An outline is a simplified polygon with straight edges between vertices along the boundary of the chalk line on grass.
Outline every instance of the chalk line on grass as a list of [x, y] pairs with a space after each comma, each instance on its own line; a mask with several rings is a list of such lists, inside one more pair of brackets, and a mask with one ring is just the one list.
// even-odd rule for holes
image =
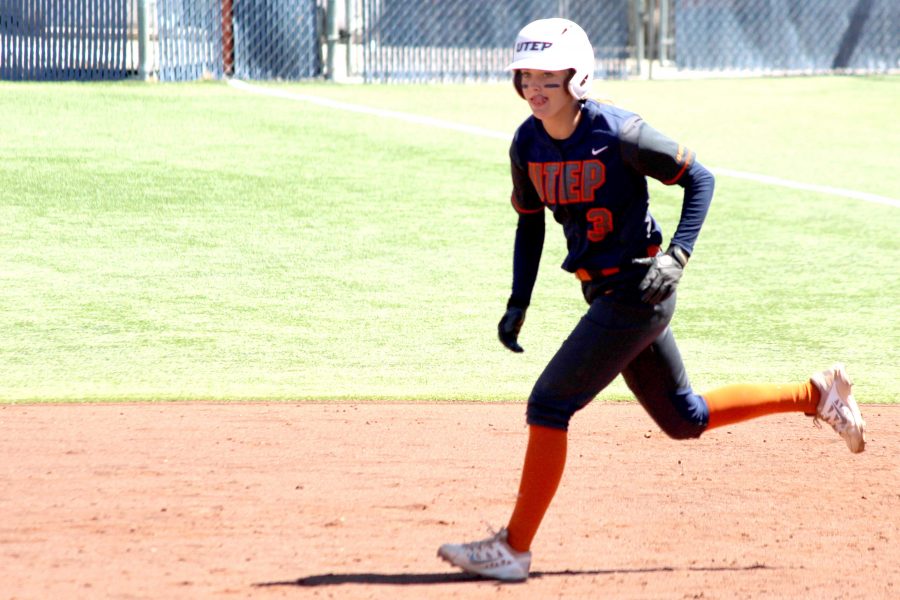
[[[228, 86], [250, 93], [295, 101], [305, 102], [333, 109], [369, 115], [484, 137], [507, 141], [511, 141], [511, 134], [480, 127], [414, 114], [359, 105], [311, 95], [295, 93], [253, 85], [237, 79], [229, 79]], [[775, 186], [801, 190], [876, 203], [900, 208], [900, 200], [871, 193], [829, 186], [799, 182], [776, 177], [722, 168], [709, 168], [715, 174]]]
[[296, 101], [300, 101], [334, 109], [370, 115], [397, 120], [409, 123], [450, 130], [480, 136], [511, 141], [511, 133], [504, 133], [484, 128], [462, 124], [430, 117], [348, 103], [311, 95], [291, 93], [286, 91], [255, 86], [239, 80], [232, 79], [227, 82], [233, 87], [251, 93]]
[[813, 192], [861, 200], [873, 203], [883, 204], [900, 208], [900, 200], [870, 193], [847, 189], [821, 185], [804, 183], [765, 175], [745, 172], [722, 168], [710, 168], [716, 174], [776, 186]]

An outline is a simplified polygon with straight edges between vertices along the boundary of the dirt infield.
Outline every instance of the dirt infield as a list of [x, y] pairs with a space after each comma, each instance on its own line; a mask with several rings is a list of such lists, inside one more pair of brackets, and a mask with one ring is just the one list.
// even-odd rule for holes
[[484, 537], [486, 522], [500, 527], [512, 511], [526, 439], [522, 405], [426, 404], [326, 404], [9, 405], [0, 407], [0, 597], [5, 598], [542, 598], [900, 598], [900, 406], [863, 406], [870, 430], [867, 452], [853, 457], [839, 437], [799, 416], [776, 416], [713, 432], [695, 442], [668, 441], [635, 404], [593, 404], [576, 417], [570, 435], [569, 461], [562, 485], [534, 545], [533, 577], [525, 584], [499, 584], [458, 574], [434, 556], [439, 543]]

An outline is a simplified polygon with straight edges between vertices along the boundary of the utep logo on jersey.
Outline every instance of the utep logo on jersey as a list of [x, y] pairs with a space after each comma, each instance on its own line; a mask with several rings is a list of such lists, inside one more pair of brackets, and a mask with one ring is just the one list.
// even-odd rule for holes
[[595, 191], [605, 183], [605, 165], [597, 159], [590, 160], [557, 162], [528, 162], [528, 168], [529, 176], [542, 201], [548, 205], [582, 203], [589, 203], [593, 201]]
[[539, 52], [547, 49], [554, 45], [550, 42], [532, 41], [526, 41], [524, 42], [520, 42], [516, 44], [515, 53], [523, 52]]

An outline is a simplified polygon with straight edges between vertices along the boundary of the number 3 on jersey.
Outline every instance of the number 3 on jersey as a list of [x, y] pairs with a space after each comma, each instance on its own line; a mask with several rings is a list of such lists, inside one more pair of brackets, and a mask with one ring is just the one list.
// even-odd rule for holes
[[594, 208], [587, 211], [586, 216], [587, 221], [592, 224], [592, 228], [588, 229], [587, 235], [588, 239], [593, 242], [601, 242], [613, 229], [613, 221], [612, 214], [607, 208]]

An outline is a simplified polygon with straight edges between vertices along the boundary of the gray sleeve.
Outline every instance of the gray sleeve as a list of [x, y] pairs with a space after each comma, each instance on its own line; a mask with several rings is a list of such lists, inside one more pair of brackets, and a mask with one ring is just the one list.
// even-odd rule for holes
[[638, 116], [633, 116], [624, 124], [620, 137], [624, 162], [642, 175], [652, 177], [667, 185], [677, 184], [689, 170], [695, 159], [695, 155], [693, 151], [667, 137], [647, 124]]
[[668, 138], [642, 121], [636, 115], [627, 121], [620, 136], [623, 161], [641, 175], [652, 177], [667, 185], [677, 184], [684, 188], [682, 209], [678, 225], [670, 243], [683, 249], [688, 255], [692, 253], [712, 200], [715, 182], [713, 174], [697, 161], [694, 152]]

